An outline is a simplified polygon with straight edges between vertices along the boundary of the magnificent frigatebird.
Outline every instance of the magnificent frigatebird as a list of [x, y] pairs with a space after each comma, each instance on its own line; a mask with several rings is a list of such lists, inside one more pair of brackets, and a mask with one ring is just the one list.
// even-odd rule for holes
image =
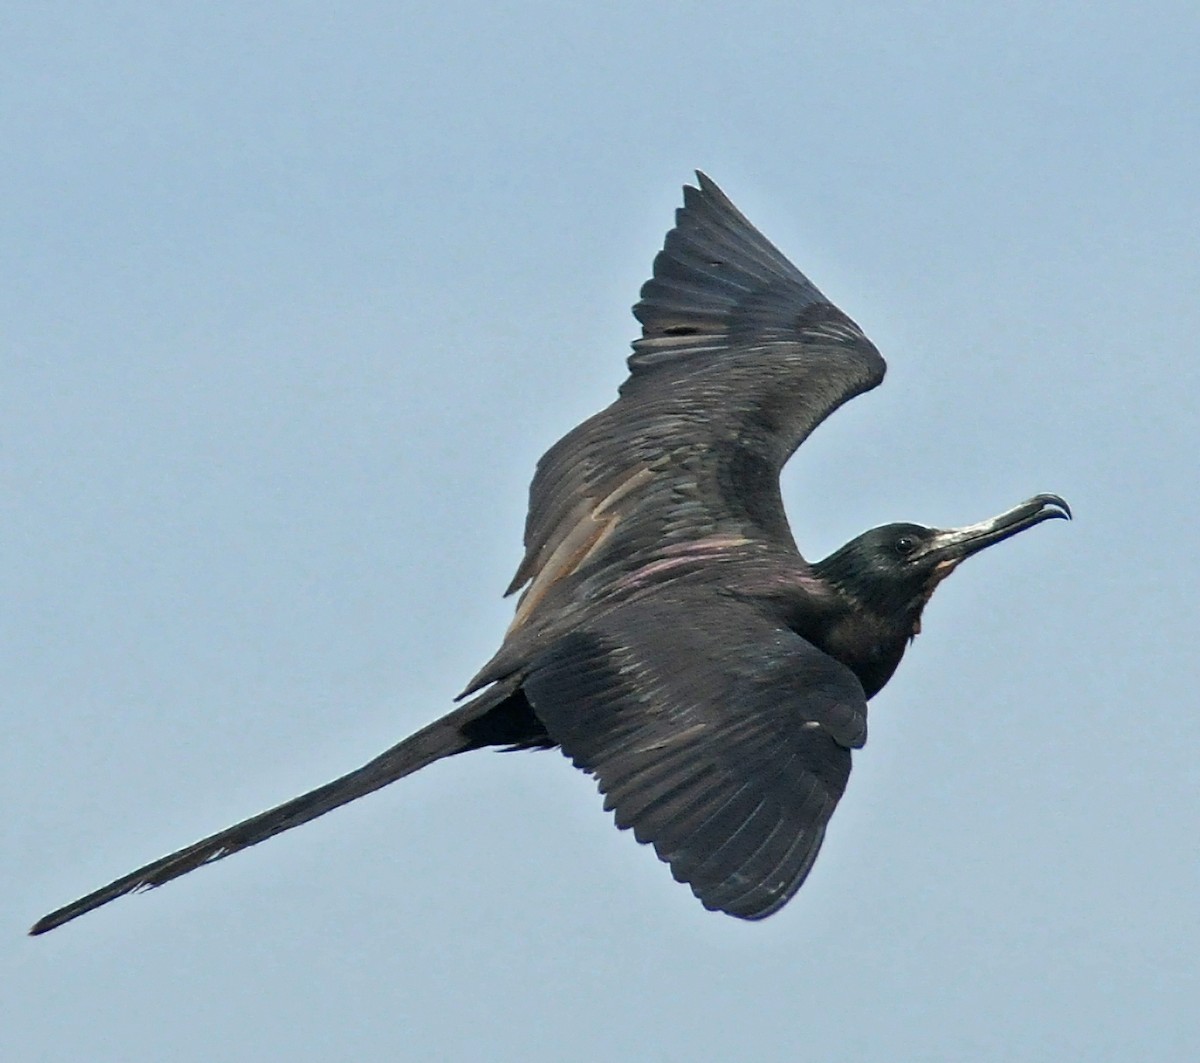
[[756, 230], [712, 181], [698, 173], [698, 188], [690, 187], [633, 312], [643, 327], [617, 400], [559, 440], [540, 460], [530, 491], [524, 557], [507, 593], [524, 589], [502, 646], [459, 696], [470, 700], [353, 772], [138, 869], [39, 920], [30, 933], [41, 934], [127, 893], [156, 886], [297, 826], [448, 756], [488, 746], [510, 750], [558, 748], [596, 780], [618, 825], [652, 847], [707, 908], [749, 920], [769, 916], [794, 896], [813, 864], [851, 767], [851, 752], [865, 743], [867, 703], [890, 678], [919, 627], [922, 611], [939, 583], [966, 557], [1043, 521], [1071, 515], [1062, 498], [1042, 493], [990, 520], [947, 531], [902, 522], [867, 531], [819, 562], [807, 562], [796, 549], [782, 503], [778, 475], [791, 454], [832, 411], [883, 381], [885, 361], [863, 332]]

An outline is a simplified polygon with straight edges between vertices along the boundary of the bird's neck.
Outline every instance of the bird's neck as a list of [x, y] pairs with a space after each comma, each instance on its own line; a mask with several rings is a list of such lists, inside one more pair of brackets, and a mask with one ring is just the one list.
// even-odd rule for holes
[[819, 648], [849, 668], [859, 680], [868, 699], [874, 696], [891, 678], [900, 662], [912, 636], [911, 630], [899, 629], [891, 618], [885, 618], [854, 604], [826, 616], [817, 630], [806, 636]]
[[851, 670], [859, 680], [867, 697], [871, 698], [890, 680], [917, 630], [919, 614], [885, 608], [828, 578], [824, 573], [817, 573], [823, 591], [818, 595], [807, 594], [794, 613], [795, 621], [790, 624], [796, 632]]
[[858, 593], [855, 584], [843, 585], [823, 563], [798, 567], [773, 556], [746, 563], [730, 574], [730, 590], [773, 614], [778, 621], [851, 670], [858, 679], [869, 699], [890, 680], [914, 634], [920, 613], [904, 608], [896, 609], [887, 601]]

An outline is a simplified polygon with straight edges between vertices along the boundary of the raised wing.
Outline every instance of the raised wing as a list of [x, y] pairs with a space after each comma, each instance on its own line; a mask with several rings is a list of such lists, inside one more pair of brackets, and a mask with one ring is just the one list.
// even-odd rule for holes
[[706, 907], [750, 920], [773, 914], [796, 892], [811, 869], [851, 768], [851, 751], [866, 741], [866, 700], [859, 682], [847, 668], [745, 604], [701, 588], [670, 587], [642, 600], [621, 605], [557, 643], [534, 663], [523, 688], [539, 719], [577, 766], [595, 775], [620, 828], [631, 828], [639, 842], [651, 843], [679, 881], [687, 883]]
[[578, 571], [626, 570], [689, 542], [768, 542], [795, 552], [779, 492], [778, 475], [789, 455], [826, 416], [848, 399], [879, 384], [886, 368], [882, 358], [855, 323], [839, 311], [745, 219], [714, 183], [700, 173], [699, 188], [685, 187], [683, 204], [634, 311], [644, 329], [629, 360], [630, 373], [616, 402], [566, 435], [541, 459], [532, 487], [525, 536], [526, 553], [508, 592], [529, 584], [514, 623], [522, 625], [552, 589]]

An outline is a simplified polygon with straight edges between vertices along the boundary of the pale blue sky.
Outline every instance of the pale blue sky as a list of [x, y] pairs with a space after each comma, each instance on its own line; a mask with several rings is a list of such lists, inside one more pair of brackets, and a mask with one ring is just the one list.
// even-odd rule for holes
[[[6, 13], [0, 38], [0, 490], [3, 495], [0, 1058], [23, 1061], [633, 1060], [1030, 1061], [1200, 1058], [1200, 715], [1196, 710], [1200, 279], [1200, 17], [1193, 4], [603, 4], [23, 4]], [[710, 172], [748, 216], [863, 327], [891, 362], [886, 385], [838, 413], [801, 451], [784, 484], [800, 548], [815, 557], [877, 522], [974, 522], [1040, 490], [1068, 497], [1078, 520], [1047, 525], [969, 563], [938, 593], [898, 678], [872, 703], [871, 733], [814, 874], [790, 907], [759, 926], [706, 913], [647, 851], [613, 828], [590, 782], [555, 754], [462, 756], [264, 846], [33, 941], [21, 936], [34, 917], [132, 867], [344, 771], [441, 713], [503, 635], [529, 477], [542, 450], [613, 396], [636, 324], [628, 313], [695, 166]]]

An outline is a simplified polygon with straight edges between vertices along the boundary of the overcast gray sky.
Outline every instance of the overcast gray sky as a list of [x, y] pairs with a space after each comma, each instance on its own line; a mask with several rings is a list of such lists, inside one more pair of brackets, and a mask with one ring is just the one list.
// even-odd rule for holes
[[[0, 744], [0, 1057], [7, 1061], [650, 1060], [1042, 1061], [1200, 1058], [1200, 776], [1196, 678], [1200, 284], [1200, 19], [1194, 4], [601, 4], [24, 4], [8, 11], [0, 39], [0, 270], [3, 740]], [[122, 872], [344, 771], [441, 713], [503, 635], [529, 477], [543, 449], [614, 395], [636, 327], [628, 313], [695, 166], [707, 170], [759, 227], [863, 327], [891, 362], [887, 384], [832, 417], [790, 466], [784, 488], [801, 549], [815, 557], [877, 522], [974, 522], [1041, 490], [1063, 493], [1077, 513], [972, 560], [941, 589], [897, 678], [872, 704], [871, 733], [810, 882], [781, 914], [756, 926], [708, 913], [603, 812], [592, 783], [555, 754], [476, 754], [445, 763], [289, 835], [33, 941], [21, 936], [33, 918]]]

